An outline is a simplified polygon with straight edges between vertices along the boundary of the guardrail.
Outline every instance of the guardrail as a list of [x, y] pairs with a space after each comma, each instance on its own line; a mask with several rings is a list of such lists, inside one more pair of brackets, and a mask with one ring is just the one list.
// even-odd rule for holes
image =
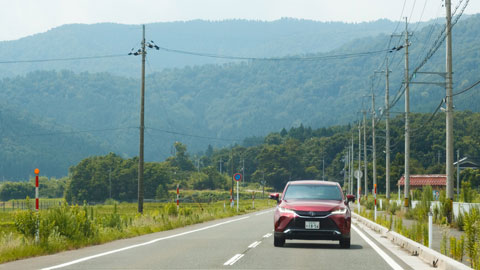
[[457, 261], [434, 250], [420, 244], [414, 241], [386, 228], [355, 213], [352, 213], [355, 218], [360, 222], [376, 232], [381, 234], [394, 243], [399, 246], [406, 250], [411, 254], [417, 256], [421, 259], [428, 264], [433, 267], [444, 270], [470, 270], [473, 269]]

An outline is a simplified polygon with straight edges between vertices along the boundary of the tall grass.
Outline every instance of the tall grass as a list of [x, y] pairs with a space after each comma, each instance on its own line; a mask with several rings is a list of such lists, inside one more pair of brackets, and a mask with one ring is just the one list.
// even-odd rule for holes
[[[145, 203], [144, 214], [137, 214], [137, 205], [133, 203], [113, 203], [113, 205], [80, 206], [76, 205], [70, 206], [65, 202], [54, 208], [37, 212], [30, 210], [17, 210], [13, 214], [0, 213], [3, 218], [8, 217], [10, 219], [3, 222], [13, 222], [15, 230], [0, 233], [0, 263], [28, 257], [54, 253], [59, 251], [83, 247], [90, 245], [103, 243], [118, 239], [132, 237], [149, 233], [163, 231], [194, 224], [254, 211], [250, 200], [244, 200], [240, 205], [240, 211], [236, 212], [236, 207], [230, 208], [228, 204], [224, 209], [224, 201], [200, 204], [196, 203], [184, 203], [177, 211], [177, 206], [173, 203]], [[255, 201], [255, 211], [275, 206], [270, 201], [259, 199]], [[39, 241], [35, 242], [35, 235], [39, 227]]]

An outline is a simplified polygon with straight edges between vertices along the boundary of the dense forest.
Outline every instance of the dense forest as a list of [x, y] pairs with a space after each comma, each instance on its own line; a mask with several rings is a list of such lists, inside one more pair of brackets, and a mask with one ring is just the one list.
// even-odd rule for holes
[[[288, 180], [307, 179], [323, 179], [343, 183], [344, 159], [346, 148], [351, 142], [353, 135], [356, 151], [358, 151], [358, 126], [346, 125], [315, 129], [301, 125], [299, 127], [272, 133], [263, 138], [261, 144], [258, 137], [245, 140], [245, 144], [226, 148], [215, 148], [209, 145], [203, 155], [195, 157], [188, 154], [187, 146], [179, 142], [174, 144], [174, 155], [161, 162], [146, 162], [145, 167], [145, 197], [149, 199], [162, 199], [168, 197], [168, 190], [173, 190], [178, 183], [184, 189], [230, 189], [231, 175], [244, 169], [244, 179], [246, 183], [260, 183], [264, 180], [268, 186], [280, 191]], [[103, 156], [92, 156], [71, 167], [68, 179], [52, 180], [48, 182], [52, 186], [49, 191], [58, 193], [59, 189], [63, 190], [66, 198], [70, 202], [80, 202], [84, 201], [99, 202], [111, 197], [116, 200], [131, 201], [137, 199], [138, 158], [127, 159], [111, 153]], [[445, 114], [439, 113], [430, 120], [431, 114], [412, 114], [411, 162], [410, 164], [411, 174], [445, 173]], [[462, 156], [474, 161], [480, 159], [480, 113], [466, 112], [456, 112], [455, 117], [455, 149], [459, 149]], [[391, 148], [392, 152], [391, 171], [391, 185], [394, 192], [398, 180], [404, 172], [403, 139], [404, 121], [400, 115], [391, 120]], [[377, 180], [379, 193], [385, 193], [385, 158], [383, 154], [385, 147], [382, 131], [383, 126], [379, 125], [377, 132]], [[22, 197], [18, 191], [28, 184], [33, 191], [33, 183], [5, 183], [0, 189], [0, 200], [17, 196]], [[462, 170], [461, 179], [471, 185], [474, 189], [478, 189], [480, 184], [480, 170]], [[371, 151], [368, 152], [369, 187], [372, 188], [372, 166]], [[55, 182], [59, 183], [58, 188], [53, 187]], [[359, 165], [355, 159], [355, 168]], [[370, 135], [367, 142], [371, 143]], [[372, 134], [369, 127], [368, 134]]]
[[[355, 57], [305, 61], [290, 60], [266, 61], [261, 60], [168, 69], [157, 72], [150, 71], [146, 79], [146, 115], [145, 152], [147, 161], [161, 161], [172, 155], [174, 142], [179, 141], [187, 145], [192, 156], [204, 150], [209, 144], [218, 149], [228, 145], [243, 144], [244, 138], [261, 137], [284, 128], [298, 127], [302, 124], [314, 128], [336, 126], [352, 123], [360, 118], [359, 111], [370, 107], [370, 100], [364, 96], [370, 94], [371, 82], [369, 78], [384, 59], [385, 53]], [[0, 154], [0, 164], [16, 164], [3, 167], [1, 176], [10, 179], [26, 178], [37, 164], [47, 176], [63, 177], [68, 173], [68, 168], [88, 156], [113, 152], [124, 158], [135, 157], [138, 153], [139, 99], [140, 81], [136, 78], [114, 75], [113, 67], [108, 73], [76, 73], [72, 71], [36, 71], [20, 76], [5, 78], [0, 81], [0, 109], [3, 121], [0, 126], [6, 130], [0, 142], [2, 149], [13, 149]], [[460, 20], [454, 29], [454, 92], [458, 92], [478, 80], [477, 64], [480, 60], [480, 14]], [[442, 28], [441, 24], [431, 23], [415, 31], [410, 48], [412, 70], [421, 61]], [[415, 112], [432, 112], [446, 93], [443, 88], [411, 85], [411, 109]], [[311, 57], [370, 51], [385, 50], [390, 36], [380, 34], [351, 41], [327, 53], [314, 53]], [[387, 53], [391, 58], [391, 100], [400, 90], [403, 73], [403, 50]], [[480, 111], [478, 88], [454, 97], [456, 111]], [[429, 60], [423, 71], [444, 71], [444, 50], [442, 45], [435, 56]], [[39, 126], [50, 126], [47, 133], [30, 125], [15, 129], [19, 115], [34, 117]], [[384, 93], [384, 78], [378, 74], [373, 81], [374, 93]], [[424, 81], [440, 81], [441, 77], [419, 75], [413, 80]], [[26, 154], [22, 149], [32, 143], [43, 145], [43, 149], [28, 148], [36, 153]], [[399, 99], [391, 113], [402, 113], [403, 100]], [[383, 94], [377, 94], [377, 109], [383, 105]], [[401, 45], [401, 40], [393, 40], [391, 46]], [[83, 145], [77, 152], [74, 145]], [[9, 113], [4, 113], [4, 108], [11, 108]], [[288, 24], [291, 20], [281, 20], [282, 23]], [[28, 142], [22, 142], [20, 138], [28, 138]], [[149, 57], [157, 52], [150, 51]], [[155, 61], [150, 57], [149, 64]]]

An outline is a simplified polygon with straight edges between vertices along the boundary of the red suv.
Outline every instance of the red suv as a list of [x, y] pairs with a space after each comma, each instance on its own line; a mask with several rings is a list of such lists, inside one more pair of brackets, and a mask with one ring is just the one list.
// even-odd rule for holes
[[335, 182], [308, 180], [301, 181], [292, 181], [287, 183], [281, 197], [279, 193], [270, 194], [270, 198], [277, 200], [278, 204], [274, 216], [274, 246], [280, 247], [284, 245], [286, 239], [327, 240], [338, 240], [342, 248], [350, 248], [350, 240], [351, 214], [349, 206], [349, 202], [354, 201], [356, 196], [348, 194], [346, 200], [339, 184]]

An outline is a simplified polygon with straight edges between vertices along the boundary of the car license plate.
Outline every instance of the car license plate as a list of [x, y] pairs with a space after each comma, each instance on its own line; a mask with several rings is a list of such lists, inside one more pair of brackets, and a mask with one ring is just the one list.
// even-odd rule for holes
[[306, 221], [305, 224], [305, 229], [319, 229], [320, 227], [320, 222], [318, 221]]

